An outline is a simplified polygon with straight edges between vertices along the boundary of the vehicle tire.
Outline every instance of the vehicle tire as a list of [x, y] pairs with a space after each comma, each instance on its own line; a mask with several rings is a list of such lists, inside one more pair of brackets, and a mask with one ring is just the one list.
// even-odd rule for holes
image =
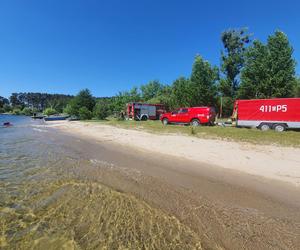
[[164, 118], [162, 121], [163, 125], [166, 125], [164, 126], [168, 125], [169, 122], [167, 118]]
[[147, 121], [148, 117], [145, 115], [143, 116], [142, 116], [141, 120], [143, 121]]
[[195, 127], [200, 125], [200, 121], [197, 119], [193, 119], [190, 123], [190, 125]]
[[270, 129], [270, 125], [268, 124], [264, 124], [260, 125], [260, 130], [265, 131], [271, 130]]
[[275, 124], [273, 127], [276, 132], [281, 132], [285, 131], [286, 127], [284, 124]]

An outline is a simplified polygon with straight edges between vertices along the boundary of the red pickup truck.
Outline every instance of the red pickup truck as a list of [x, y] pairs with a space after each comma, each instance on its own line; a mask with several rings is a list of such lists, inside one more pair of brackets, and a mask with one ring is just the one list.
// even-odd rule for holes
[[216, 115], [215, 109], [212, 107], [191, 107], [187, 108], [181, 108], [175, 111], [161, 115], [160, 119], [164, 125], [166, 125], [170, 123], [183, 124], [189, 124], [193, 126], [198, 126], [203, 124], [208, 125], [213, 125]]

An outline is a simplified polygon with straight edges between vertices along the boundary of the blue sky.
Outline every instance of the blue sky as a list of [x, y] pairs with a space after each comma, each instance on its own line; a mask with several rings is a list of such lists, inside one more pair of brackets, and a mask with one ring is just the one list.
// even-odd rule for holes
[[[8, 96], [13, 92], [41, 92], [75, 94], [82, 88], [89, 88], [95, 96], [111, 96], [122, 90], [126, 90], [155, 79], [168, 84], [180, 76], [189, 76], [194, 57], [198, 53], [215, 65], [219, 65], [222, 46], [220, 39], [221, 32], [229, 28], [248, 27], [254, 38], [266, 41], [268, 35], [279, 29], [287, 34], [294, 48], [294, 56], [300, 64], [300, 1], [270, 1], [241, 1], [160, 0], [94, 0], [35, 0], [0, 0], [0, 96]], [[297, 75], [300, 70], [298, 64]]]

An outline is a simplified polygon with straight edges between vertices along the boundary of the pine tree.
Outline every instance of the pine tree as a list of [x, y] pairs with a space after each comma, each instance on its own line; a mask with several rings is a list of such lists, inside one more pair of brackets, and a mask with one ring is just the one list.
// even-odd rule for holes
[[296, 63], [292, 56], [293, 50], [289, 43], [287, 36], [283, 33], [277, 30], [274, 35], [269, 36], [267, 44], [265, 45], [256, 40], [248, 50], [245, 56], [245, 65], [241, 77], [242, 82], [238, 94], [239, 98], [260, 98], [283, 97], [294, 97], [296, 80], [295, 75], [295, 67]]
[[270, 84], [269, 88], [266, 90], [269, 97], [289, 97], [293, 96], [293, 92], [295, 85], [296, 81], [295, 74], [295, 69], [296, 63], [292, 56], [293, 52], [293, 48], [291, 46], [287, 37], [284, 33], [280, 31], [276, 31], [274, 35], [269, 37], [268, 39], [269, 59], [268, 59], [270, 66], [269, 70]]
[[270, 84], [269, 73], [268, 66], [269, 68], [269, 60], [268, 62], [269, 54], [268, 47], [260, 42], [261, 41], [255, 40], [252, 45], [247, 51], [245, 55], [245, 65], [241, 75], [241, 79], [242, 81], [238, 93], [238, 98], [246, 99], [255, 98], [266, 98], [265, 91]]

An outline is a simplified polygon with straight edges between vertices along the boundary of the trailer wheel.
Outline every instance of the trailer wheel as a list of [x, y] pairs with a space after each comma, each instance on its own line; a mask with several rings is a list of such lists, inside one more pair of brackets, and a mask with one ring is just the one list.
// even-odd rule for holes
[[197, 119], [193, 119], [190, 124], [192, 125], [190, 126], [195, 126], [193, 127], [198, 126], [200, 125], [200, 123], [198, 119]]
[[162, 121], [163, 125], [166, 125], [164, 126], [168, 125], [169, 122], [167, 118], [164, 118]]
[[147, 121], [148, 117], [145, 115], [143, 116], [142, 116], [141, 120], [143, 121]]
[[262, 124], [261, 126], [260, 124], [260, 128], [263, 132], [264, 131], [270, 130], [270, 125], [268, 124]]
[[276, 132], [281, 132], [285, 131], [286, 127], [284, 124], [275, 124], [274, 127], [273, 127]]

